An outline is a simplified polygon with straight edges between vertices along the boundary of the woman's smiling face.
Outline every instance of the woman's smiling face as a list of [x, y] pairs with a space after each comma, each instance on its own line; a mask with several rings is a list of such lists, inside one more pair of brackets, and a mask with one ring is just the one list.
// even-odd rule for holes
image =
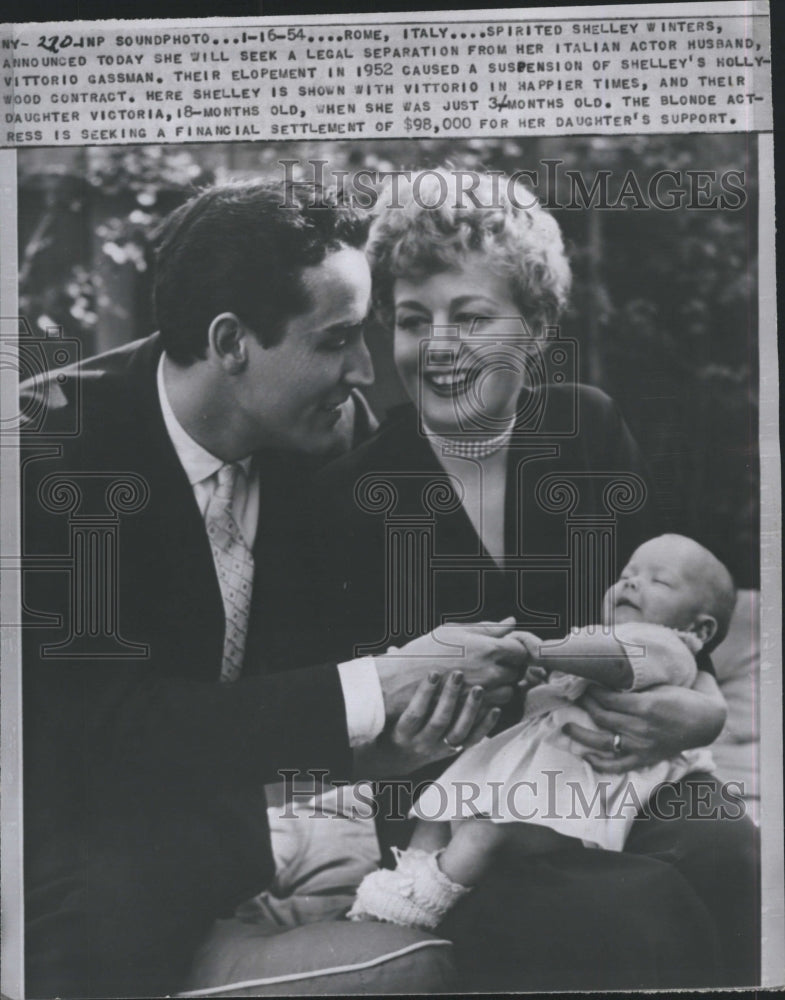
[[428, 429], [442, 435], [454, 435], [471, 428], [475, 433], [500, 434], [516, 414], [518, 396], [526, 382], [525, 331], [507, 278], [491, 269], [479, 253], [467, 254], [463, 266], [415, 280], [399, 277], [393, 288], [395, 364], [408, 394], [418, 408]]

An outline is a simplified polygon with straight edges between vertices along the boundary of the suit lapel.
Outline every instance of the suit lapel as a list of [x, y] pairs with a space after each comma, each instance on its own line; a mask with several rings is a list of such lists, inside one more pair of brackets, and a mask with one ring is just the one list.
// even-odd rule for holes
[[190, 676], [214, 680], [220, 668], [224, 621], [222, 601], [204, 525], [190, 485], [165, 428], [157, 391], [156, 374], [161, 350], [156, 336], [145, 341], [129, 360], [126, 376], [121, 379], [120, 402], [128, 416], [121, 431], [126, 436], [117, 453], [132, 455], [134, 469], [144, 477], [151, 493], [148, 505], [138, 518], [128, 518], [126, 553], [140, 576], [129, 584], [148, 588], [152, 600], [142, 601], [155, 645], [174, 663], [187, 664]]

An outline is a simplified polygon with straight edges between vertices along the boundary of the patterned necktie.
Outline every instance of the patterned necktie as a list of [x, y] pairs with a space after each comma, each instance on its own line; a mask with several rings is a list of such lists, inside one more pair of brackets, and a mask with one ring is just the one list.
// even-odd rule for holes
[[239, 676], [242, 668], [254, 574], [254, 561], [233, 515], [233, 502], [238, 474], [244, 474], [244, 470], [237, 464], [226, 464], [217, 471], [218, 484], [208, 504], [205, 514], [205, 521], [214, 559], [224, 606], [226, 622], [221, 677], [221, 681], [235, 681]]

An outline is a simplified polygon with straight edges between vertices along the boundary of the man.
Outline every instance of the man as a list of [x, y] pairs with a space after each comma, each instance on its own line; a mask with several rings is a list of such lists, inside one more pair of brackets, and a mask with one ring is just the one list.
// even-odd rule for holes
[[[335, 778], [353, 778], [352, 749], [371, 745], [389, 722], [395, 739], [379, 742], [378, 766], [404, 770], [447, 753], [444, 743], [479, 738], [489, 727], [488, 706], [510, 698], [520, 654], [505, 625], [460, 630], [461, 649], [449, 661], [428, 637], [394, 655], [281, 672], [272, 616], [281, 612], [275, 589], [298, 554], [287, 526], [293, 497], [302, 494], [305, 457], [331, 454], [346, 444], [347, 400], [373, 377], [362, 329], [370, 297], [365, 220], [346, 205], [326, 201], [309, 188], [253, 183], [212, 188], [170, 216], [159, 243], [154, 298], [160, 333], [23, 388], [23, 413], [46, 411], [34, 445], [23, 463], [25, 580], [24, 693], [26, 950], [27, 993], [31, 996], [156, 995], [181, 989], [193, 954], [213, 922], [268, 885], [274, 872], [263, 787], [285, 770], [320, 768]], [[461, 666], [468, 682], [486, 686], [487, 709], [456, 725], [433, 725], [413, 750], [396, 721], [430, 674]], [[354, 932], [360, 959], [373, 959], [377, 946], [364, 931], [341, 923], [339, 943], [325, 942], [333, 965], [351, 960]], [[59, 439], [59, 430], [77, 427], [74, 437]]]

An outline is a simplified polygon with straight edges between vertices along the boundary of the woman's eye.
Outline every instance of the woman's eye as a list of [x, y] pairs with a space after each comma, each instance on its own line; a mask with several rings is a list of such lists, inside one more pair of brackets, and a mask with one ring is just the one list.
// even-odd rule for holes
[[430, 325], [429, 321], [426, 317], [417, 315], [405, 316], [396, 320], [397, 327], [406, 331], [412, 331]]
[[487, 316], [482, 315], [475, 313], [463, 313], [455, 317], [456, 322], [462, 327], [466, 327], [471, 332], [479, 326], [483, 325], [484, 322], [488, 320]]
[[495, 318], [483, 313], [471, 312], [473, 313], [463, 313], [455, 317], [455, 322], [462, 327], [467, 329], [470, 334], [488, 326]]

